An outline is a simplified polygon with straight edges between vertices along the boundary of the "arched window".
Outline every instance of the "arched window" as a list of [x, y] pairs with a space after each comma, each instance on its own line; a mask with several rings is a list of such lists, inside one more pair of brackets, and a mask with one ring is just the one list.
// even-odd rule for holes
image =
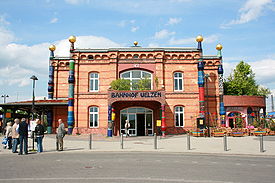
[[181, 72], [175, 72], [174, 75], [174, 91], [183, 91], [183, 73]]
[[99, 74], [97, 73], [90, 73], [90, 90], [89, 88], [90, 92], [95, 92], [99, 91]]
[[128, 71], [121, 73], [120, 77], [124, 79], [132, 81], [131, 82], [131, 90], [139, 90], [139, 85], [141, 80], [143, 80], [142, 84], [144, 88], [144, 89], [149, 90], [153, 89], [152, 88], [152, 74], [150, 72], [139, 70], [131, 70], [129, 71]]
[[93, 107], [95, 106], [89, 108], [89, 127], [91, 128], [95, 128], [99, 127], [99, 123], [98, 118], [99, 114], [98, 116], [98, 107]]
[[175, 126], [178, 127], [184, 127], [184, 107], [182, 106], [176, 106], [175, 109], [175, 115], [174, 113], [175, 117]]

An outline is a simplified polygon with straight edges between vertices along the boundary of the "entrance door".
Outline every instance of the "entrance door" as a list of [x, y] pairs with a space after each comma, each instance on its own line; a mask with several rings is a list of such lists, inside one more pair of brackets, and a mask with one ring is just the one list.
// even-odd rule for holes
[[120, 133], [126, 134], [125, 133], [125, 124], [126, 120], [129, 120], [130, 126], [130, 128], [128, 128], [128, 132], [130, 136], [142, 136], [153, 135], [153, 130], [154, 132], [153, 126], [154, 128], [153, 117], [153, 111], [149, 109], [145, 108], [137, 107], [133, 107], [135, 108], [130, 108], [124, 109], [120, 111]]
[[145, 114], [136, 114], [137, 116], [137, 135], [140, 136], [145, 136]]

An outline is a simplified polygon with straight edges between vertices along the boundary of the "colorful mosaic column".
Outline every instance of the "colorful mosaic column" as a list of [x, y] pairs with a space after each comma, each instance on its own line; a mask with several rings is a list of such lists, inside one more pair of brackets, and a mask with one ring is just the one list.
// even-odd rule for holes
[[161, 107], [162, 114], [161, 119], [161, 126], [162, 136], [165, 137], [166, 127], [167, 129], [166, 125], [165, 116], [165, 104], [162, 104]]
[[107, 135], [108, 137], [112, 137], [113, 131], [113, 123], [115, 119], [114, 107], [113, 109], [110, 104], [108, 107], [108, 126]]
[[220, 110], [219, 112], [220, 116], [221, 126], [224, 127], [226, 126], [225, 121], [225, 116], [226, 112], [224, 107], [223, 96], [224, 93], [223, 88], [223, 71], [222, 60], [222, 56], [221, 52], [222, 48], [223, 48], [221, 44], [218, 44], [216, 47], [217, 51], [218, 51], [217, 55], [220, 59], [220, 63], [218, 67], [219, 86], [219, 92], [220, 106]]
[[[68, 106], [68, 122], [67, 120], [68, 126], [68, 134], [72, 134], [74, 123], [74, 92], [75, 78], [74, 74], [75, 62], [73, 58], [72, 57], [69, 63], [69, 75], [68, 79], [69, 87]], [[69, 39], [70, 43], [71, 41], [71, 46], [70, 51], [71, 53], [74, 49], [74, 42], [76, 41], [76, 37], [74, 36], [70, 36]]]
[[198, 67], [198, 78], [199, 96], [199, 117], [201, 118], [205, 118], [205, 100], [204, 83], [204, 66], [203, 59], [202, 46], [201, 42], [203, 41], [203, 37], [202, 36], [198, 36], [196, 39], [196, 40], [198, 43], [198, 50], [199, 50], [201, 54], [199, 59], [198, 62], [197, 69]]
[[[49, 74], [48, 91], [48, 99], [53, 99], [54, 87], [54, 66], [52, 66], [52, 61], [54, 57], [54, 52], [56, 48], [55, 45], [51, 45], [49, 48], [50, 52], [49, 65]], [[53, 114], [52, 110], [49, 110], [47, 114], [47, 131], [50, 135], [52, 132], [52, 123], [53, 117], [52, 119]]]

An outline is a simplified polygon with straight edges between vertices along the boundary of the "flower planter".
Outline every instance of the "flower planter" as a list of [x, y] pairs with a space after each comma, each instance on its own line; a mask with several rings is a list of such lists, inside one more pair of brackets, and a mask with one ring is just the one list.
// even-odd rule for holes
[[216, 137], [223, 137], [225, 133], [226, 132], [221, 131], [223, 132], [213, 132], [213, 136]]
[[193, 131], [192, 134], [192, 136], [197, 137], [203, 137], [204, 135], [203, 131]]
[[244, 132], [238, 131], [240, 132], [233, 132], [230, 134], [234, 137], [243, 137], [244, 136]]
[[271, 131], [270, 130], [269, 135], [274, 136], [275, 135], [275, 131]]
[[254, 135], [257, 136], [261, 135], [266, 136], [267, 134], [267, 132], [265, 131], [254, 131]]

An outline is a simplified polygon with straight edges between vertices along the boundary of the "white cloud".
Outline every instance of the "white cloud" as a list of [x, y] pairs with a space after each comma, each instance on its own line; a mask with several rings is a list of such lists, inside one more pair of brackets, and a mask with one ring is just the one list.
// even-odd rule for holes
[[131, 32], [135, 32], [140, 28], [138, 26], [135, 26], [131, 27]]
[[164, 29], [160, 31], [155, 33], [154, 38], [155, 39], [159, 40], [160, 39], [164, 39], [170, 36], [175, 35], [175, 32], [169, 32], [168, 30]]
[[240, 15], [239, 15], [238, 19], [234, 20], [226, 24], [221, 25], [221, 28], [227, 28], [233, 25], [238, 24], [242, 24], [247, 23], [251, 21], [255, 20], [259, 17], [263, 15], [263, 11], [268, 8], [271, 9], [272, 0], [247, 0], [243, 7], [239, 9], [239, 11]]
[[58, 18], [54, 17], [56, 18], [51, 19], [50, 23], [53, 24], [53, 23], [57, 23], [58, 22]]
[[[168, 44], [171, 45], [177, 45], [190, 44], [194, 43], [194, 42], [196, 38], [194, 37], [190, 38], [176, 39], [174, 37], [170, 39]], [[218, 41], [219, 37], [220, 36], [213, 34], [215, 35], [209, 35], [211, 36], [204, 37], [204, 41], [202, 42], [207, 43], [213, 43]]]
[[167, 25], [175, 25], [181, 22], [182, 20], [182, 18], [169, 18]]

